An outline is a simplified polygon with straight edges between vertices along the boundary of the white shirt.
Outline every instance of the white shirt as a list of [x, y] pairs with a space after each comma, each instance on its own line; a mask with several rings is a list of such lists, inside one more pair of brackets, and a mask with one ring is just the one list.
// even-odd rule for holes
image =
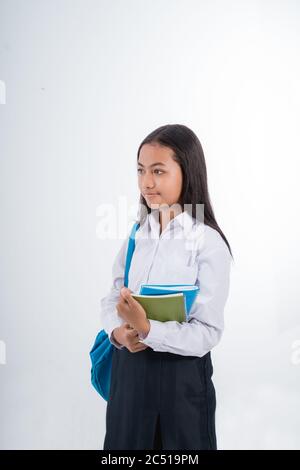
[[[150, 319], [150, 330], [146, 338], [141, 341], [155, 351], [168, 352], [186, 356], [196, 356], [201, 357], [217, 345], [224, 329], [224, 309], [229, 293], [231, 258], [228, 248], [218, 231], [199, 221], [184, 211], [179, 214], [171, 220], [160, 235], [159, 212], [157, 208], [147, 215], [145, 222], [141, 225], [135, 236], [136, 244], [131, 263], [128, 280], [128, 288], [135, 293], [139, 293], [141, 284], [145, 283], [154, 284], [198, 284], [200, 290], [186, 322], [169, 321], [165, 322]], [[129, 234], [121, 247], [114, 261], [112, 270], [113, 284], [107, 296], [101, 299], [101, 322], [111, 341], [118, 348], [124, 347], [115, 342], [111, 336], [113, 330], [125, 322], [119, 315], [115, 307], [119, 300], [121, 289], [124, 285], [124, 273]]]

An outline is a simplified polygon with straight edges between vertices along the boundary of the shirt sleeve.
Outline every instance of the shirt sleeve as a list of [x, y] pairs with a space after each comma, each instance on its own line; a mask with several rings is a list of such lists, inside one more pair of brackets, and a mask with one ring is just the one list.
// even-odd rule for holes
[[201, 288], [189, 314], [188, 321], [182, 323], [175, 321], [162, 322], [150, 319], [150, 329], [148, 334], [144, 339], [140, 337], [141, 342], [149, 346], [155, 351], [167, 352], [187, 356], [195, 356], [202, 357], [214, 347], [220, 341], [224, 328], [224, 309], [229, 293], [231, 261], [231, 256], [225, 242], [215, 248], [211, 248], [198, 255], [198, 272], [196, 284]]
[[109, 338], [111, 343], [120, 349], [125, 347], [112, 338], [112, 331], [123, 324], [124, 320], [119, 316], [115, 305], [118, 303], [121, 289], [124, 285], [125, 265], [129, 236], [123, 241], [123, 242], [119, 251], [117, 254], [112, 267], [112, 278], [113, 282], [110, 290], [108, 294], [100, 300], [101, 306], [100, 317], [101, 323]]

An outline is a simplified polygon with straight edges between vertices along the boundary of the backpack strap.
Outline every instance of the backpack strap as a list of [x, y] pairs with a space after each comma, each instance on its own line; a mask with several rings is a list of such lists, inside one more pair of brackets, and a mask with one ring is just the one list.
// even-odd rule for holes
[[128, 275], [131, 263], [131, 261], [135, 247], [135, 235], [137, 230], [139, 229], [140, 225], [138, 222], [135, 222], [132, 228], [129, 238], [127, 252], [125, 268], [124, 285], [126, 287], [128, 287]]

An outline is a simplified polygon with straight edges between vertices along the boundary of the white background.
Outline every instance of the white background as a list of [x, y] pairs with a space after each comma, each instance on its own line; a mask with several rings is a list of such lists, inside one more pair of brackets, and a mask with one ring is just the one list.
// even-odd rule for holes
[[[104, 440], [106, 403], [91, 386], [89, 352], [100, 325], [100, 300], [110, 289], [112, 262], [122, 242], [120, 235], [105, 241], [99, 237], [97, 211], [103, 203], [114, 205], [119, 223], [124, 222], [124, 208], [117, 209], [121, 197], [130, 207], [137, 204], [139, 196], [136, 173], [136, 153], [140, 141], [157, 126], [176, 123], [187, 125], [197, 134], [202, 144], [207, 164], [209, 189], [217, 221], [231, 244], [235, 260], [232, 270], [230, 295], [225, 310], [225, 330], [222, 340], [213, 352], [214, 379], [217, 395], [217, 436], [219, 449], [300, 449], [300, 344], [299, 295], [300, 256], [299, 137], [300, 97], [299, 84], [300, 2], [290, 0], [206, 0], [71, 0], [0, 0], [0, 79], [6, 91], [0, 106], [1, 198], [1, 321], [2, 361], [0, 365], [1, 395], [1, 426], [0, 447], [4, 449], [100, 449]], [[130, 228], [133, 211], [125, 220]]]

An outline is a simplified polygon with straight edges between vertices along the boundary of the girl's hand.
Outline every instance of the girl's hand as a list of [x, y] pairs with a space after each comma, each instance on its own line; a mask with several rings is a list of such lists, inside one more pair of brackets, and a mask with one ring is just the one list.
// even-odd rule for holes
[[130, 289], [123, 287], [120, 292], [121, 293], [119, 301], [116, 306], [119, 316], [125, 320], [128, 323], [139, 333], [147, 334], [150, 329], [150, 323], [147, 318], [146, 313], [142, 306], [132, 297]]
[[134, 329], [127, 323], [125, 323], [119, 327], [118, 327], [113, 330], [113, 336], [118, 343], [126, 347], [131, 352], [135, 353], [146, 349], [148, 346], [141, 342], [139, 340], [138, 332]]

